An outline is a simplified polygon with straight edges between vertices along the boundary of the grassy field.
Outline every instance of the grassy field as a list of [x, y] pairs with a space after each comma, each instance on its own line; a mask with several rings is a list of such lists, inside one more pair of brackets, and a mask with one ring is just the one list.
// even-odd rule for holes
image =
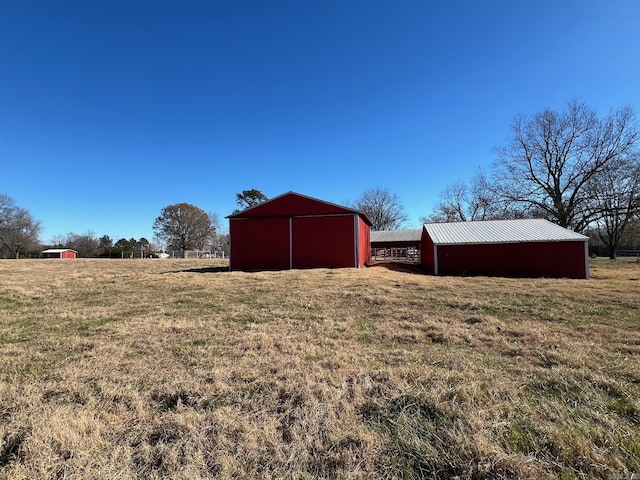
[[292, 478], [630, 478], [640, 470], [640, 263], [594, 261], [591, 280], [574, 280], [435, 277], [380, 268], [243, 273], [229, 271], [214, 261], [150, 260], [0, 261], [0, 479], [57, 478]]

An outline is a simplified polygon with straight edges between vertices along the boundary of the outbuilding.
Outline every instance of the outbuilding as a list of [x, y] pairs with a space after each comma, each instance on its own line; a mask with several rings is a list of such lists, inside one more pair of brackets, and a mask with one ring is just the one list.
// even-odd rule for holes
[[69, 259], [73, 259], [77, 258], [77, 251], [70, 249], [59, 248], [61, 249], [48, 249], [41, 252], [43, 258], [52, 258]]
[[419, 263], [419, 258], [422, 229], [407, 229], [401, 230], [371, 231], [371, 250], [372, 260], [377, 261], [394, 261], [398, 260]]
[[543, 219], [517, 219], [515, 220], [501, 220], [441, 223], [428, 223], [423, 225], [421, 262], [426, 269], [436, 275], [487, 275], [521, 277], [546, 277], [589, 278], [588, 237], [566, 229]]
[[422, 229], [407, 229], [405, 230], [381, 231], [371, 231], [371, 248], [420, 248]]
[[258, 205], [228, 216], [230, 239], [230, 269], [249, 271], [328, 267], [326, 268], [361, 267], [370, 262], [370, 232], [371, 222], [365, 214], [351, 208], [335, 204], [293, 192], [288, 192]]

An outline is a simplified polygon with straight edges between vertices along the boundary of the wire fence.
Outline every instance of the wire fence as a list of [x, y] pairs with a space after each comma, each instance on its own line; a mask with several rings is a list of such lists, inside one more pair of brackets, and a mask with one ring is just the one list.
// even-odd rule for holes
[[170, 252], [170, 258], [193, 259], [204, 259], [219, 258], [223, 259], [227, 257], [224, 251], [215, 251], [206, 250], [208, 251], [192, 250], [174, 250]]

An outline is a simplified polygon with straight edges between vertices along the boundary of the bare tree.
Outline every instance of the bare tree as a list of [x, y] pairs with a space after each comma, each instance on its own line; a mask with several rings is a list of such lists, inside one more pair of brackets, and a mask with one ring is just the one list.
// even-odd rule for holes
[[161, 214], [154, 222], [153, 229], [156, 237], [165, 241], [170, 249], [182, 250], [203, 249], [215, 233], [215, 226], [213, 225], [211, 215], [196, 206], [186, 203], [179, 203], [162, 208]]
[[0, 194], [0, 252], [3, 256], [7, 254], [17, 259], [20, 257], [20, 252], [33, 247], [39, 242], [39, 237], [41, 226], [39, 222], [35, 221], [29, 212], [25, 209], [17, 206], [12, 198], [4, 194]]
[[607, 248], [611, 259], [615, 259], [616, 249], [620, 243], [629, 224], [640, 215], [640, 154], [610, 162], [603, 171], [593, 177], [587, 186], [595, 219], [595, 228], [600, 239]]
[[469, 183], [459, 181], [448, 186], [440, 194], [440, 200], [430, 215], [421, 218], [422, 223], [434, 222], [476, 221], [481, 220], [513, 218], [522, 216], [521, 212], [516, 211], [513, 205], [506, 203], [496, 194], [495, 189], [490, 183], [482, 170], [478, 170]]
[[446, 187], [440, 194], [440, 201], [429, 216], [420, 218], [423, 223], [432, 222], [447, 222], [475, 220], [473, 211], [471, 207], [471, 202], [468, 185], [464, 182], [459, 181]]
[[218, 237], [223, 228], [221, 219], [217, 212], [207, 212], [211, 223], [211, 233], [208, 238], [205, 247], [212, 251], [216, 249], [219, 245], [219, 241]]
[[408, 219], [403, 206], [397, 194], [393, 193], [388, 188], [376, 187], [364, 192], [354, 203], [354, 207], [368, 216], [373, 225], [372, 229], [376, 231], [385, 230], [392, 230], [400, 228]]
[[100, 246], [100, 240], [95, 236], [93, 232], [89, 231], [83, 235], [72, 233], [67, 234], [63, 246], [78, 251], [78, 257], [84, 258], [97, 257]]
[[219, 232], [222, 228], [222, 222], [217, 212], [208, 212], [208, 215], [212, 226], [215, 232]]
[[62, 234], [56, 234], [49, 239], [46, 245], [47, 247], [54, 248], [66, 248], [66, 244], [67, 236], [66, 236]]
[[594, 219], [587, 190], [587, 183], [611, 162], [627, 155], [636, 147], [640, 133], [635, 123], [634, 111], [629, 107], [618, 108], [603, 119], [598, 118], [595, 112], [583, 103], [574, 100], [568, 103], [566, 111], [560, 112], [547, 109], [531, 118], [526, 116], [518, 116], [514, 118], [510, 137], [507, 144], [496, 149], [498, 158], [494, 165], [494, 177], [501, 199], [521, 205], [523, 210], [543, 215], [561, 226], [581, 231]]

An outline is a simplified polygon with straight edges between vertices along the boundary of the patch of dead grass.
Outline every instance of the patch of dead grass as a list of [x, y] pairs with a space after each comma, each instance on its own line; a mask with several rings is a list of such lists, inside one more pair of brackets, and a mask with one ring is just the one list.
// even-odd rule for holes
[[510, 478], [605, 477], [640, 472], [640, 382], [638, 316], [640, 309], [640, 266], [597, 262], [590, 281], [487, 278], [442, 278], [378, 268], [247, 273], [222, 271], [214, 261], [23, 261], [0, 261], [0, 478], [425, 478]]

